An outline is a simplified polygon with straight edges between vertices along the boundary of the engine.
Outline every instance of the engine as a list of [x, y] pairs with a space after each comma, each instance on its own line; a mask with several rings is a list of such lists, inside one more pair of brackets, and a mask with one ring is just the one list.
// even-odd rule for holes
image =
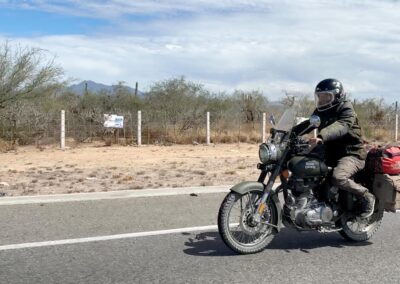
[[320, 202], [311, 194], [303, 194], [297, 197], [290, 195], [284, 207], [284, 215], [290, 218], [292, 222], [298, 226], [303, 228], [307, 228], [329, 224], [332, 220], [335, 214], [331, 207], [324, 202]]
[[314, 203], [307, 209], [300, 211], [297, 212], [296, 217], [296, 221], [295, 219], [296, 224], [302, 227], [312, 227], [329, 223], [333, 218], [334, 214], [332, 208], [324, 203]]

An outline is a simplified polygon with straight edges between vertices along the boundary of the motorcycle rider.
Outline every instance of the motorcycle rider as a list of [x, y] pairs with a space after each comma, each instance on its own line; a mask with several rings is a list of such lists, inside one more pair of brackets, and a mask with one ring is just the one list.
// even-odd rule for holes
[[[321, 124], [318, 128], [318, 137], [310, 139], [311, 144], [324, 144], [325, 148], [325, 156], [327, 165], [334, 167], [332, 179], [332, 183], [340, 189], [348, 191], [360, 197], [361, 198], [362, 210], [360, 217], [366, 218], [372, 215], [374, 210], [375, 198], [364, 186], [355, 182], [352, 177], [365, 166], [366, 152], [363, 146], [363, 140], [361, 137], [361, 131], [355, 111], [351, 102], [346, 99], [346, 95], [341, 82], [335, 79], [325, 79], [318, 83], [315, 89], [315, 96], [316, 108], [313, 114], [319, 116], [321, 120]], [[294, 132], [299, 133], [310, 125], [308, 120], [295, 127]]]

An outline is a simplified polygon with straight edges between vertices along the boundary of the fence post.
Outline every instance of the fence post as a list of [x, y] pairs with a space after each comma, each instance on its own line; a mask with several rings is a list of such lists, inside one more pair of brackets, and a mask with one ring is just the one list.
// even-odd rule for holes
[[138, 111], [138, 118], [137, 133], [137, 145], [140, 146], [141, 146], [141, 111]]
[[207, 124], [206, 137], [207, 135], [206, 140], [207, 145], [210, 145], [210, 112], [207, 112]]
[[261, 134], [262, 139], [261, 143], [264, 143], [266, 139], [266, 134], [265, 136], [266, 128], [266, 113], [263, 113], [262, 118], [262, 126], [261, 130], [262, 132], [262, 136]]
[[61, 149], [65, 149], [65, 110], [62, 110], [61, 113], [61, 141], [60, 145]]
[[399, 119], [398, 114], [398, 103], [396, 100], [395, 109], [395, 140], [397, 143], [398, 139], [398, 117]]
[[237, 140], [238, 138], [238, 144], [240, 145], [241, 127], [241, 116], [239, 113], [238, 118], [238, 135]]

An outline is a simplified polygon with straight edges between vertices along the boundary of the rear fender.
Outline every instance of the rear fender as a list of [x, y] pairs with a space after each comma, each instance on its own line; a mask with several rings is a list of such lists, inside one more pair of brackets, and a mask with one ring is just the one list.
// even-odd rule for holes
[[[256, 191], [263, 192], [264, 190], [264, 184], [263, 184], [259, 182], [250, 181], [246, 181], [235, 185], [230, 190], [241, 195], [243, 195], [247, 193], [252, 191]], [[277, 231], [279, 232], [281, 228], [282, 224], [282, 220], [281, 205], [277, 194], [272, 194], [271, 197], [276, 209], [277, 223]]]

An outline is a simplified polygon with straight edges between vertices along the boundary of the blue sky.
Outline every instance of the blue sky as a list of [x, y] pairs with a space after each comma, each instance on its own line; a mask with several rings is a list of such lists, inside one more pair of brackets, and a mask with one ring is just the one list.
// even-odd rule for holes
[[2, 35], [12, 37], [19, 36], [34, 37], [48, 35], [88, 34], [92, 33], [92, 28], [96, 29], [107, 24], [107, 20], [92, 18], [72, 16], [61, 14], [37, 10], [31, 10], [11, 8], [4, 8], [0, 10], [0, 22]]
[[191, 1], [177, 0], [147, 0], [126, 1], [120, 0], [98, 1], [91, 0], [49, 1], [42, 0], [18, 1], [0, 0], [0, 40], [46, 49], [64, 69], [67, 78], [82, 80], [88, 79], [107, 84], [123, 81], [132, 86], [137, 80], [142, 90], [146, 90], [156, 81], [184, 75], [188, 79], [203, 84], [212, 91], [259, 90], [273, 100], [282, 96], [284, 91], [311, 94], [316, 83], [327, 77], [339, 78], [353, 97], [362, 98], [383, 97], [388, 103], [399, 99], [400, 75], [400, 2], [391, 0], [340, 0], [336, 1], [320, 0], [277, 1], [267, 0], [222, 0], [218, 1], [204, 0]]

